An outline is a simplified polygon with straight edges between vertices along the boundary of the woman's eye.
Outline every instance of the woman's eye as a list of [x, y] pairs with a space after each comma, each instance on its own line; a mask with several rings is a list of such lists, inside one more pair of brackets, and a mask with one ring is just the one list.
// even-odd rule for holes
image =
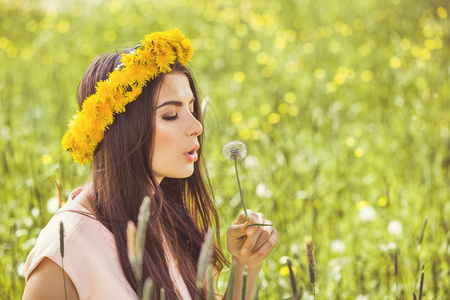
[[173, 121], [177, 119], [178, 119], [178, 114], [176, 114], [172, 116], [164, 116], [163, 119], [169, 121]]

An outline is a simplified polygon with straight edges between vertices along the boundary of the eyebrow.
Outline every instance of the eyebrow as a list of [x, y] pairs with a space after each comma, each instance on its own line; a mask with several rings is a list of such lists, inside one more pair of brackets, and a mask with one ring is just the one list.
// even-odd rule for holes
[[[179, 107], [183, 105], [184, 104], [180, 101], [176, 101], [172, 100], [173, 101], [169, 101], [165, 102], [157, 107], [156, 109], [158, 109], [164, 106], [171, 105], [177, 106]], [[189, 105], [193, 103], [195, 99], [196, 98], [192, 98], [189, 103]]]

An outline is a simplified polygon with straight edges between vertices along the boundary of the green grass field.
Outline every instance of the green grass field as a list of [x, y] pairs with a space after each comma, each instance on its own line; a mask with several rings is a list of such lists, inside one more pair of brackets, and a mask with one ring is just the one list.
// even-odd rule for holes
[[[20, 299], [24, 288], [23, 264], [40, 231], [52, 216], [56, 192], [54, 180], [61, 180], [65, 196], [86, 180], [90, 168], [74, 164], [70, 155], [62, 152], [60, 142], [68, 121], [76, 109], [76, 89], [85, 69], [96, 55], [133, 45], [150, 32], [177, 27], [192, 39], [195, 50], [191, 66], [204, 97], [209, 97], [211, 106], [205, 117], [205, 154], [221, 218], [222, 237], [241, 209], [233, 164], [221, 157], [222, 146], [229, 141], [241, 140], [248, 146], [248, 157], [238, 166], [248, 208], [261, 212], [274, 223], [279, 235], [279, 243], [267, 260], [260, 275], [260, 299], [285, 299], [292, 296], [285, 258], [291, 258], [299, 287], [303, 286], [305, 299], [312, 299], [305, 254], [305, 241], [313, 241], [317, 268], [316, 299], [413, 299], [413, 292], [419, 297], [420, 266], [424, 263], [423, 299], [449, 299], [450, 286], [450, 3], [443, 0], [294, 1], [228, 0], [217, 2], [202, 0], [159, 1], [133, 0], [51, 2], [0, 0], [0, 219], [0, 299]], [[228, 275], [224, 274], [218, 282], [222, 291]], [[425, 219], [427, 223], [420, 245], [421, 230]], [[394, 263], [395, 252], [398, 256], [397, 275]]]

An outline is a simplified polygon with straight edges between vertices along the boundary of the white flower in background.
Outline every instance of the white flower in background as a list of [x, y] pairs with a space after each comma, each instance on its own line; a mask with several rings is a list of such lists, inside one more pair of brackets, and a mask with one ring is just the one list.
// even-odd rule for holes
[[259, 163], [257, 158], [256, 157], [252, 155], [248, 155], [245, 160], [245, 166], [250, 169], [253, 169], [258, 167], [258, 163]]
[[360, 219], [364, 222], [368, 222], [373, 221], [376, 217], [376, 211], [370, 206], [365, 206], [359, 210], [359, 215]]
[[59, 208], [59, 202], [57, 197], [51, 197], [47, 202], [47, 208], [48, 212], [52, 213], [53, 214], [57, 212]]
[[397, 248], [397, 244], [393, 242], [390, 243], [386, 245], [385, 244], [381, 244], [378, 246], [381, 251], [385, 252], [389, 252], [393, 250], [396, 250]]
[[332, 241], [331, 245], [331, 249], [333, 252], [342, 253], [346, 250], [346, 246], [344, 242], [343, 241], [339, 239], [336, 239]]
[[25, 275], [25, 263], [20, 263], [17, 268], [17, 272], [20, 277], [24, 277]]
[[302, 200], [307, 198], [308, 195], [306, 191], [300, 190], [298, 191], [297, 191], [296, 195], [297, 199], [302, 199]]
[[39, 215], [39, 209], [35, 207], [34, 206], [31, 210], [31, 213], [33, 217], [37, 218]]
[[366, 295], [359, 295], [354, 299], [357, 300], [369, 300], [369, 297]]
[[397, 221], [398, 220], [394, 220], [390, 222], [387, 227], [387, 231], [392, 235], [394, 235], [398, 236], [402, 234], [402, 226], [401, 222]]
[[270, 198], [272, 197], [272, 193], [270, 189], [263, 183], [259, 183], [256, 188], [256, 193], [258, 197], [263, 198]]

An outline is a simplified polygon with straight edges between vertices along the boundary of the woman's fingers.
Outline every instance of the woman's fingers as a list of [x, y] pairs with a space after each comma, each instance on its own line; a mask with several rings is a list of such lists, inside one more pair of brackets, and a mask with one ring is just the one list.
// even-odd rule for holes
[[[255, 252], [258, 249], [265, 243], [268, 241], [271, 236], [272, 232], [275, 229], [271, 226], [262, 226], [264, 227], [259, 226], [262, 230], [254, 246], [251, 251], [251, 252]], [[272, 222], [269, 220], [265, 220], [264, 224], [268, 224], [272, 225]]]
[[[248, 227], [246, 231], [247, 237], [241, 249], [241, 255], [247, 256], [254, 250], [258, 249], [263, 243], [269, 239], [272, 228], [265, 226], [251, 226], [253, 227]], [[259, 213], [255, 214], [249, 215], [249, 224], [256, 223], [263, 224], [267, 222], [264, 218], [263, 214]], [[255, 246], [259, 246], [256, 249]]]
[[277, 242], [278, 234], [276, 230], [274, 229], [273, 229], [270, 237], [260, 248], [255, 251], [257, 252], [252, 253], [251, 257], [254, 258], [266, 257], [275, 246]]

